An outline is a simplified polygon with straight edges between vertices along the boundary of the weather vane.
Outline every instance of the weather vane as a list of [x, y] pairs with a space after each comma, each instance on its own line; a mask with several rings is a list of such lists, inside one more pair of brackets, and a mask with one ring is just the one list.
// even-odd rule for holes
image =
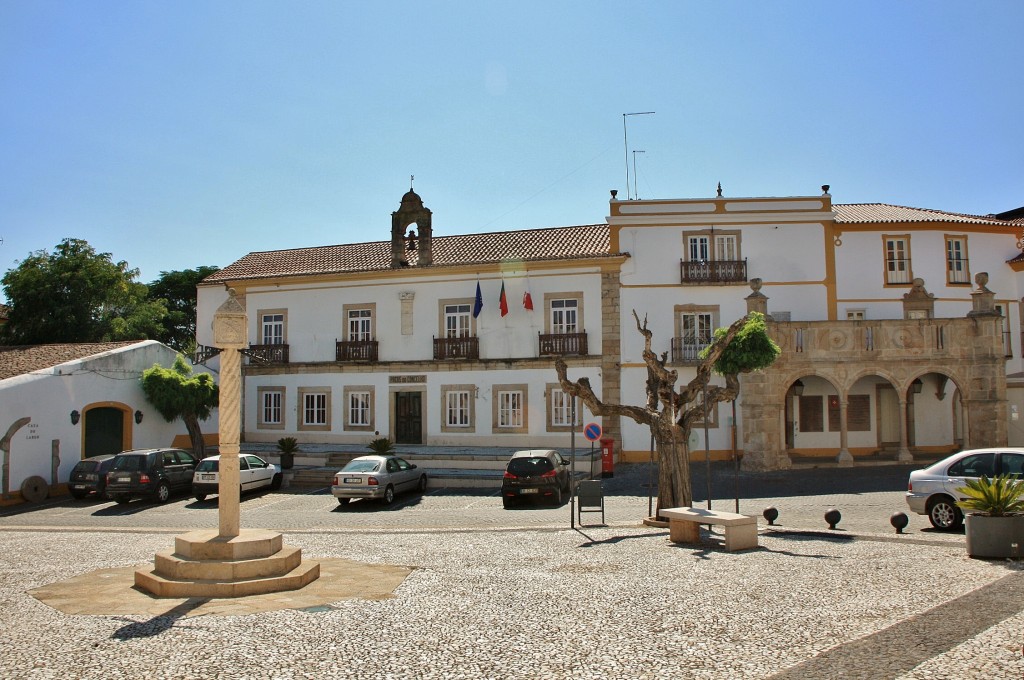
[[413, 189], [414, 175], [410, 175], [410, 191], [414, 190]]

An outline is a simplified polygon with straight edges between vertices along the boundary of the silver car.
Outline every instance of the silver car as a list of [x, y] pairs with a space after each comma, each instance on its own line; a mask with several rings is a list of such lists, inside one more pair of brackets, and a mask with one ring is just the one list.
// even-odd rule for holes
[[422, 492], [426, 489], [428, 480], [426, 473], [399, 457], [388, 455], [369, 455], [354, 458], [340, 471], [335, 475], [331, 490], [340, 505], [345, 505], [352, 499], [368, 498], [373, 499], [381, 499], [386, 504], [392, 503], [396, 494], [417, 489]]
[[906, 498], [910, 510], [915, 513], [928, 516], [931, 523], [936, 529], [947, 531], [959, 529], [963, 521], [963, 514], [956, 502], [967, 497], [957, 491], [958, 487], [964, 487], [968, 479], [1006, 474], [1024, 475], [1024, 448], [990, 448], [961, 451], [922, 470], [911, 471]]

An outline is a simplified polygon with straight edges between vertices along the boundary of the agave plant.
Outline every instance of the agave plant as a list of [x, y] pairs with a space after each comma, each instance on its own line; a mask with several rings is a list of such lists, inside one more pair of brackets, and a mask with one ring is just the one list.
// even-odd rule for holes
[[964, 500], [958, 501], [957, 505], [963, 509], [970, 510], [986, 515], [996, 517], [1016, 514], [1024, 511], [1024, 482], [1015, 475], [999, 475], [990, 479], [984, 476], [976, 479], [968, 479], [965, 486], [956, 490], [968, 497]]
[[374, 453], [380, 455], [388, 455], [394, 452], [395, 448], [394, 443], [388, 437], [380, 437], [372, 440], [366, 448]]

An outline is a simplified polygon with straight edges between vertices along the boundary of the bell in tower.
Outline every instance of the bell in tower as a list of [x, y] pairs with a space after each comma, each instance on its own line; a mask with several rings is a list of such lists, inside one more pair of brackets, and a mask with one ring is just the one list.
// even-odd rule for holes
[[[399, 210], [392, 213], [392, 247], [391, 268], [397, 268], [413, 265], [424, 266], [432, 264], [432, 238], [431, 211], [424, 207], [422, 200], [411, 188], [402, 198]], [[419, 232], [407, 228], [414, 223]]]

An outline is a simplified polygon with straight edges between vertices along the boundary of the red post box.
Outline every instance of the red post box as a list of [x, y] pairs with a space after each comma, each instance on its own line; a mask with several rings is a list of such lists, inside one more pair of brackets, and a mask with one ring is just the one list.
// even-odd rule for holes
[[602, 478], [614, 477], [614, 462], [613, 458], [614, 450], [614, 439], [608, 438], [603, 438], [600, 440], [601, 446], [602, 474]]

